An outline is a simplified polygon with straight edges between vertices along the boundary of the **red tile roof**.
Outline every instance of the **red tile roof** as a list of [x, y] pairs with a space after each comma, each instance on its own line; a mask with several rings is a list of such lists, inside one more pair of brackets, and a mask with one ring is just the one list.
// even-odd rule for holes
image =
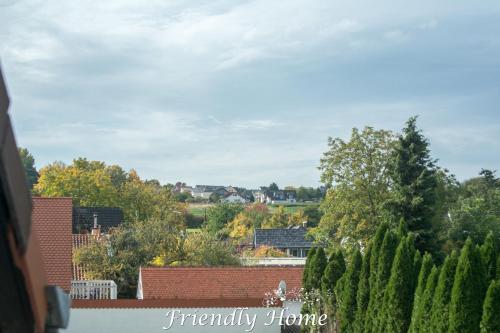
[[276, 290], [281, 280], [285, 281], [287, 285], [287, 290], [298, 289], [302, 288], [302, 281], [303, 267], [278, 266], [257, 266], [253, 267], [176, 267], [154, 268], [141, 268], [141, 274], [142, 291], [144, 299], [193, 299], [197, 300], [218, 299], [263, 299], [266, 293]]
[[58, 285], [69, 293], [72, 277], [72, 198], [49, 198], [33, 197], [33, 209], [32, 216], [33, 226], [38, 233], [44, 267], [49, 285]]
[[73, 299], [71, 303], [72, 308], [124, 308], [215, 308], [253, 307], [262, 307], [263, 305], [261, 299], [229, 299], [207, 300], [179, 299], [153, 299], [145, 300], [131, 299], [99, 300]]

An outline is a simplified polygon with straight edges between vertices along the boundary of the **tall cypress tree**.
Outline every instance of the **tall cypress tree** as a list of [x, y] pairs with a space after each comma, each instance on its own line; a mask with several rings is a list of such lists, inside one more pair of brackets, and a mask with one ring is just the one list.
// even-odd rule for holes
[[416, 117], [412, 117], [407, 122], [402, 135], [400, 135], [391, 161], [391, 175], [393, 180], [395, 196], [389, 206], [393, 209], [394, 216], [404, 219], [409, 232], [416, 233], [416, 247], [423, 253], [427, 251], [433, 253], [438, 249], [436, 234], [433, 229], [433, 219], [435, 212], [435, 205], [437, 182], [435, 165], [431, 159], [428, 141], [416, 127]]
[[380, 333], [396, 333], [407, 332], [410, 324], [411, 318], [413, 293], [415, 292], [414, 287], [414, 269], [413, 265], [414, 253], [412, 247], [413, 238], [409, 237], [405, 237], [400, 243], [397, 249], [394, 261], [391, 269], [391, 273], [387, 289], [384, 296], [383, 309], [380, 313], [379, 325], [377, 331]]
[[458, 255], [455, 250], [451, 255], [446, 257], [442, 267], [435, 292], [431, 313], [431, 320], [430, 331], [437, 333], [447, 333], [449, 324], [449, 309], [456, 268], [458, 260]]
[[431, 317], [431, 311], [433, 299], [439, 276], [439, 269], [435, 266], [433, 266], [426, 282], [425, 289], [418, 303], [416, 312], [414, 316], [412, 316], [412, 320], [411, 325], [414, 333], [424, 333], [430, 331]]
[[474, 333], [479, 332], [484, 294], [485, 285], [484, 281], [484, 270], [479, 249], [472, 242], [470, 237], [462, 248], [456, 271], [454, 283], [452, 291], [450, 309], [450, 314], [449, 333]]
[[346, 269], [345, 263], [342, 251], [338, 250], [334, 250], [330, 257], [321, 280], [321, 286], [322, 294], [325, 298], [326, 303], [325, 306], [326, 313], [331, 321], [336, 317], [337, 306], [337, 302], [336, 297], [334, 291], [337, 283], [344, 273]]
[[481, 255], [484, 267], [485, 268], [486, 280], [488, 283], [496, 277], [496, 265], [497, 257], [495, 240], [491, 231], [486, 238], [484, 243], [481, 247]]
[[311, 248], [308, 252], [305, 265], [304, 264], [304, 269], [302, 281], [303, 283], [303, 287], [305, 291], [309, 291], [311, 290], [309, 274], [310, 274], [311, 264], [312, 261], [316, 251], [316, 248]]
[[389, 279], [391, 273], [391, 269], [394, 258], [395, 252], [399, 242], [397, 235], [391, 230], [387, 230], [384, 236], [384, 238], [378, 254], [378, 258], [376, 273], [376, 279], [373, 288], [370, 288], [370, 298], [367, 311], [365, 326], [365, 333], [371, 333], [377, 331], [379, 312], [381, 310], [387, 282]]
[[486, 295], [483, 307], [483, 311], [481, 323], [481, 333], [496, 333], [500, 332], [500, 280], [496, 281], [491, 282]]
[[308, 284], [312, 289], [321, 290], [321, 281], [327, 264], [327, 260], [325, 252], [323, 248], [318, 248], [312, 258], [311, 263], [309, 269], [308, 277], [309, 281]]
[[340, 332], [350, 333], [354, 332], [354, 324], [356, 308], [357, 308], [356, 303], [357, 290], [358, 286], [362, 263], [362, 257], [358, 248], [353, 253], [347, 270], [345, 274], [340, 297], [340, 307], [339, 311], [340, 323]]
[[410, 326], [409, 333], [419, 332], [415, 325], [419, 324], [419, 320], [418, 316], [420, 316], [421, 300], [423, 294], [426, 287], [428, 277], [430, 273], [433, 266], [432, 258], [430, 254], [426, 253], [423, 258], [419, 274], [418, 279], [416, 290], [414, 296], [414, 301], [412, 314], [412, 318]]
[[356, 303], [357, 307], [355, 317], [354, 332], [359, 333], [363, 333], [364, 329], [364, 323], [369, 300], [370, 294], [370, 265], [372, 253], [372, 244], [370, 244], [363, 258], [361, 271], [359, 281], [356, 299]]

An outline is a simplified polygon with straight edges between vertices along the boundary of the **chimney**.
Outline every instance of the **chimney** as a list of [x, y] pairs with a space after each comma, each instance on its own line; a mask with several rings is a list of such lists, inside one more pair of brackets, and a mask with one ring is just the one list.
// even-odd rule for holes
[[303, 228], [307, 228], [307, 220], [306, 220], [302, 222], [302, 226]]
[[95, 213], [93, 214], [94, 222], [91, 234], [97, 238], [99, 238], [100, 234], [100, 227], [97, 222], [98, 221], [98, 217], [97, 213]]

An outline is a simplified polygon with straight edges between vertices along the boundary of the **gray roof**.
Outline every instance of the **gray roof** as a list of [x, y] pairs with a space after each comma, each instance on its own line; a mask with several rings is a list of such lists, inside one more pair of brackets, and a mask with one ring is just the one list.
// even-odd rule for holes
[[292, 247], [308, 248], [312, 247], [312, 241], [307, 240], [305, 236], [306, 236], [307, 230], [301, 226], [297, 228], [277, 229], [256, 229], [254, 235], [254, 244], [256, 248], [263, 245], [271, 246], [277, 248], [294, 248]]

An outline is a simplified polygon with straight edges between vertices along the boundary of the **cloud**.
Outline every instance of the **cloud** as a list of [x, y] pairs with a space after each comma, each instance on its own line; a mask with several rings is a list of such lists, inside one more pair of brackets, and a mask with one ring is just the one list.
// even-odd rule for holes
[[494, 1], [475, 2], [427, 1], [398, 3], [382, 0], [375, 5], [367, 0], [354, 2], [294, 0], [279, 2], [259, 0], [151, 1], [146, 4], [137, 0], [72, 2], [25, 0], [0, 2], [0, 54], [12, 101], [11, 110], [19, 142], [32, 150], [40, 165], [57, 160], [69, 161], [79, 155], [136, 168], [146, 177], [169, 181], [181, 179], [206, 183], [229, 183], [255, 186], [275, 181], [285, 184], [317, 184], [319, 176], [316, 168], [328, 136], [348, 137], [351, 127], [368, 125], [398, 130], [410, 115], [419, 114], [422, 126], [433, 142], [433, 151], [446, 167], [457, 171], [462, 178], [474, 175], [481, 159], [494, 166], [500, 162], [491, 152], [499, 149], [499, 143], [491, 124], [498, 121], [498, 79], [500, 75], [500, 46], [493, 32], [499, 29], [500, 6]]

